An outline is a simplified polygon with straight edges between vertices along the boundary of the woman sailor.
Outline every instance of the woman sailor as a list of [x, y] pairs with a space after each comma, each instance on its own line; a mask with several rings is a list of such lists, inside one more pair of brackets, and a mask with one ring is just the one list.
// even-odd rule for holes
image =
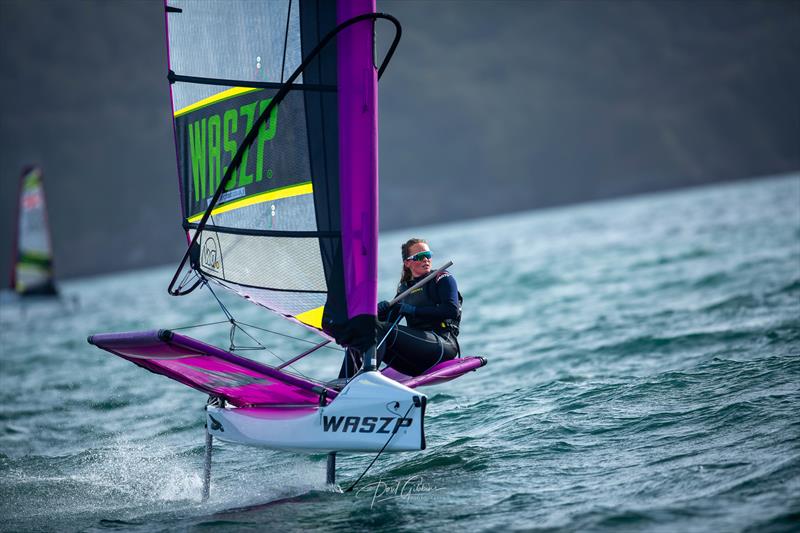
[[[404, 374], [411, 376], [420, 375], [439, 362], [452, 359], [459, 355], [460, 350], [457, 339], [461, 314], [461, 299], [455, 279], [447, 270], [437, 273], [434, 279], [412, 291], [400, 302], [392, 306], [386, 300], [378, 303], [378, 314], [377, 339], [384, 342], [380, 345], [377, 355], [379, 361]], [[427, 242], [423, 239], [413, 238], [404, 243], [401, 247], [403, 261], [402, 274], [397, 290], [397, 294], [413, 287], [431, 272], [432, 253]], [[361, 366], [360, 357], [349, 350], [340, 372], [340, 378], [351, 378]], [[405, 317], [406, 325], [397, 324], [401, 317]]]

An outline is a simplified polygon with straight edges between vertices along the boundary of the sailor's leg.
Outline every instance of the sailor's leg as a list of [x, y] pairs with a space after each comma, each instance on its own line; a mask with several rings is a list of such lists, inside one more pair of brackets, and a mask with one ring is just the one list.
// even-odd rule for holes
[[336, 456], [336, 452], [329, 452], [327, 458], [327, 463], [326, 482], [329, 486], [335, 484], [335, 474]]
[[202, 501], [205, 502], [209, 499], [210, 491], [211, 464], [212, 454], [213, 437], [206, 426], [205, 445], [204, 472], [203, 475], [203, 484]]
[[451, 359], [457, 355], [457, 346], [452, 342], [430, 331], [417, 330], [403, 326], [397, 326], [396, 333], [391, 333], [386, 340], [386, 352], [384, 356], [384, 362], [394, 369], [407, 375], [416, 376], [421, 374], [434, 365], [445, 360]]

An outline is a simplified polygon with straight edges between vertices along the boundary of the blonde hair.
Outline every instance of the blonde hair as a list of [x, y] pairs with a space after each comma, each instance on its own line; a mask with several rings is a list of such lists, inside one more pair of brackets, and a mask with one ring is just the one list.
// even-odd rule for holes
[[409, 251], [410, 247], [416, 244], [427, 244], [427, 241], [425, 239], [417, 238], [412, 238], [401, 245], [401, 249], [403, 264], [401, 276], [400, 283], [405, 283], [411, 280], [413, 276], [411, 270], [405, 266], [405, 261], [409, 256]]

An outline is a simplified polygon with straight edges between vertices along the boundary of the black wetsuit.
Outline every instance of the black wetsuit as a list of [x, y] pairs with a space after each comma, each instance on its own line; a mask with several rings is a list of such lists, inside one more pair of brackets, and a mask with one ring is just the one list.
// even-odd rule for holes
[[[412, 376], [420, 375], [439, 362], [455, 358], [460, 352], [457, 338], [461, 312], [461, 298], [454, 278], [449, 272], [443, 271], [433, 280], [413, 291], [403, 299], [404, 307], [397, 304], [378, 316], [377, 339], [379, 343], [386, 336], [377, 353], [378, 359], [399, 372]], [[354, 375], [361, 363], [360, 357], [351, 354], [346, 357], [339, 377], [349, 377]], [[407, 325], [400, 325], [389, 331], [402, 308]], [[398, 285], [397, 294], [416, 284], [420, 278]]]

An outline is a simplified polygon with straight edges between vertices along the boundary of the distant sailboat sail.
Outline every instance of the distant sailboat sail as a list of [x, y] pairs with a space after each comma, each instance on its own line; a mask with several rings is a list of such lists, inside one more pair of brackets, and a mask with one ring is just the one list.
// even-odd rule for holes
[[52, 250], [46, 208], [41, 168], [31, 166], [24, 169], [21, 175], [18, 203], [17, 231], [15, 237], [15, 247], [12, 259], [11, 288], [21, 295], [57, 295], [53, 274]]
[[[192, 269], [204, 279], [210, 280], [259, 305], [323, 334], [331, 328], [344, 328], [355, 344], [373, 345], [377, 279], [377, 72], [373, 65], [373, 19], [387, 16], [374, 13], [374, 2], [297, 1], [254, 2], [242, 0], [226, 2], [170, 2], [168, 20], [169, 64], [184, 227], [193, 244], [188, 255]], [[190, 289], [173, 282], [169, 292], [182, 295]], [[208, 38], [223, 29], [231, 29], [218, 39]]]

